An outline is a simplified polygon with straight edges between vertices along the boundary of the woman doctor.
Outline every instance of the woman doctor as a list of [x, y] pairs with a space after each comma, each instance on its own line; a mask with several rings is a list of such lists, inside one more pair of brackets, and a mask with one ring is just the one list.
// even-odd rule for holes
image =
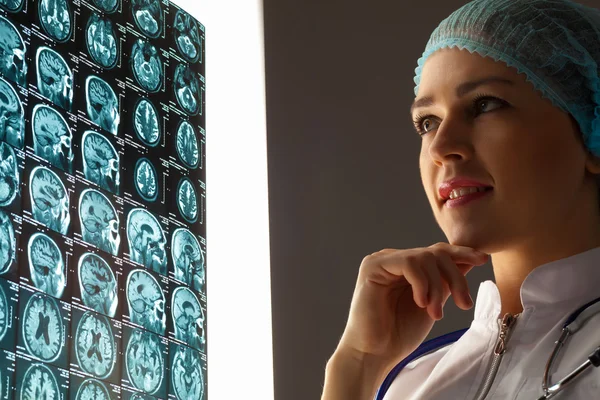
[[[443, 317], [442, 309], [451, 294], [457, 306], [467, 311], [473, 306], [465, 275], [491, 258], [495, 280], [482, 283], [478, 294], [474, 320], [469, 330], [455, 344], [426, 356], [397, 376], [385, 396], [386, 400], [425, 399], [536, 399], [540, 396], [544, 367], [569, 312], [600, 296], [600, 201], [599, 193], [600, 155], [600, 11], [566, 0], [474, 0], [453, 13], [435, 29], [416, 68], [416, 98], [410, 113], [421, 138], [420, 169], [423, 186], [436, 220], [449, 242], [413, 249], [384, 249], [365, 257], [361, 263], [346, 327], [338, 346], [327, 364], [322, 400], [372, 400], [386, 376], [395, 365], [417, 349], [437, 321]], [[600, 344], [600, 316], [571, 348], [571, 356], [565, 355], [558, 370], [553, 372], [559, 380]], [[593, 369], [591, 375], [559, 398], [600, 398], [600, 369]], [[502, 360], [490, 376], [490, 364], [499, 339], [502, 319], [516, 320]]]

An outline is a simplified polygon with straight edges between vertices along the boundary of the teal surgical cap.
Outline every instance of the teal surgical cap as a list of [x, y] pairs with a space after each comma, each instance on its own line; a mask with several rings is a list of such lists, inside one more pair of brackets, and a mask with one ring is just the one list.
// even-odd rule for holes
[[457, 47], [502, 62], [524, 74], [529, 82], [557, 107], [572, 115], [581, 129], [585, 146], [595, 155], [600, 157], [600, 11], [568, 0], [475, 0], [460, 8], [440, 23], [431, 36], [415, 71], [415, 96], [417, 95], [423, 66], [430, 55], [439, 49]]

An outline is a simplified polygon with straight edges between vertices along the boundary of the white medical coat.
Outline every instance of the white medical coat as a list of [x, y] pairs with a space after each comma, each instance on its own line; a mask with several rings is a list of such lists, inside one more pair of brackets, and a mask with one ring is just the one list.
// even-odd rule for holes
[[[562, 330], [562, 325], [569, 315], [583, 305], [600, 297], [600, 247], [576, 255], [539, 266], [530, 273], [523, 282], [520, 293], [523, 311], [518, 317], [508, 341], [506, 350], [486, 400], [536, 400], [543, 394], [542, 385], [545, 365]], [[488, 372], [500, 330], [498, 321], [501, 317], [501, 299], [496, 284], [489, 280], [480, 284], [475, 303], [474, 319], [469, 328], [459, 340], [410, 362], [395, 378], [383, 400], [415, 400], [419, 399], [436, 400], [474, 399]], [[590, 318], [583, 328], [570, 337], [554, 362], [550, 377], [549, 387], [581, 365], [600, 344], [600, 314]], [[553, 398], [557, 400], [600, 399], [600, 369], [592, 366]]]

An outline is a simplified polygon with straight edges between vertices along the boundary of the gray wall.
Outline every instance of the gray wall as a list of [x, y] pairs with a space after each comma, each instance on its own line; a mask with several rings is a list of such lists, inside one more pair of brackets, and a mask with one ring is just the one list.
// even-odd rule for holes
[[[440, 21], [466, 2], [458, 0], [382, 1], [330, 0], [264, 0], [267, 86], [269, 180], [275, 396], [276, 400], [308, 400], [320, 398], [326, 362], [334, 350], [343, 331], [360, 262], [364, 256], [383, 248], [408, 248], [429, 245], [446, 239], [435, 221], [420, 181], [418, 161], [421, 140], [412, 128], [408, 109], [414, 97], [414, 69], [430, 34]], [[445, 318], [436, 324], [427, 339], [470, 326], [474, 309], [462, 311], [449, 299], [444, 310]], [[491, 264], [471, 270], [467, 276], [474, 301], [481, 281], [493, 279]], [[600, 0], [582, 1], [586, 4], [600, 6]]]

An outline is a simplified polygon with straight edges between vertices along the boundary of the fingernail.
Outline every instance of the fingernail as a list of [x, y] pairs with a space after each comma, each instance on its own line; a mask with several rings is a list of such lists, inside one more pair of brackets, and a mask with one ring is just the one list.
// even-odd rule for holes
[[474, 302], [470, 294], [468, 294], [468, 298], [469, 308], [473, 307], [474, 303]]

